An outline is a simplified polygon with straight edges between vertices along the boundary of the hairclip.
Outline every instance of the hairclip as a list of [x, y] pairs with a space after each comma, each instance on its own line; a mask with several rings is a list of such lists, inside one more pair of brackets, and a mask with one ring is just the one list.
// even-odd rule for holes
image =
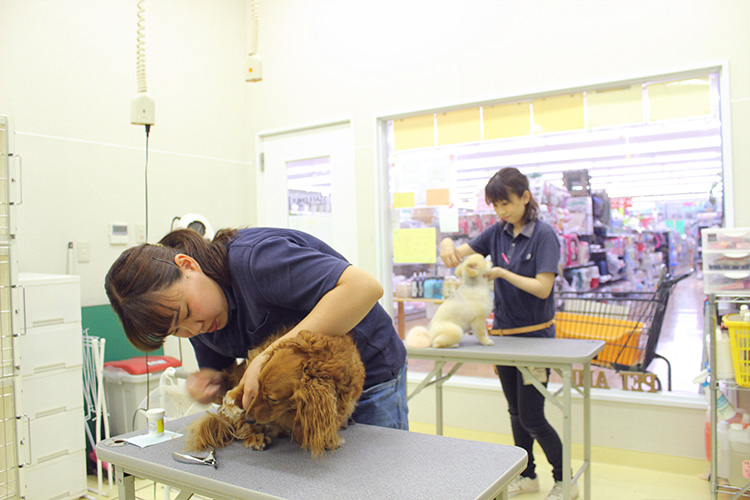
[[178, 267], [176, 263], [173, 261], [171, 261], [163, 259], [156, 257], [152, 257], [152, 259], [160, 262]]

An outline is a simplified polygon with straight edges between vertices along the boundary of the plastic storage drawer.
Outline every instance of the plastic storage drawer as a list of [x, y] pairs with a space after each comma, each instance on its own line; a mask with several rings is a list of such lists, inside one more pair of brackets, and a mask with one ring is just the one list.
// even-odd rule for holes
[[750, 295], [750, 228], [709, 228], [702, 231], [702, 252], [704, 292], [708, 294], [729, 295]]

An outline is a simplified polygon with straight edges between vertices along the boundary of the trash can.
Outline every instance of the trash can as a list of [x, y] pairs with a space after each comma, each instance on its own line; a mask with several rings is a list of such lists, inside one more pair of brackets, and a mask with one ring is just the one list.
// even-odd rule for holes
[[148, 393], [158, 388], [161, 374], [168, 367], [181, 367], [181, 362], [175, 358], [168, 356], [143, 356], [120, 361], [113, 361], [105, 363], [103, 372], [105, 395], [109, 414], [110, 432], [112, 436], [123, 434], [145, 426], [135, 426], [136, 413], [138, 406]]

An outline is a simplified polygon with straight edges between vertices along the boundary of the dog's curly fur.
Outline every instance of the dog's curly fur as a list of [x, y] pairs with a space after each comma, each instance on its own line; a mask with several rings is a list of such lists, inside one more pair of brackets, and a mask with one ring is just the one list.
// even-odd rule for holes
[[409, 347], [419, 348], [432, 346], [437, 348], [448, 347], [458, 344], [465, 333], [471, 330], [481, 343], [485, 345], [492, 345], [493, 341], [487, 336], [486, 320], [492, 310], [493, 305], [488, 281], [485, 275], [491, 270], [492, 264], [479, 254], [471, 254], [456, 268], [455, 273], [462, 281], [461, 285], [437, 310], [428, 327], [418, 326], [411, 329], [405, 339], [405, 344]]
[[291, 436], [292, 440], [316, 457], [337, 448], [345, 441], [337, 433], [352, 414], [363, 387], [365, 372], [358, 350], [349, 336], [316, 335], [303, 330], [296, 337], [283, 340], [273, 348], [258, 377], [259, 387], [257, 395], [246, 411], [240, 407], [245, 386], [237, 385], [248, 363], [280, 335], [275, 336], [263, 345], [249, 352], [246, 360], [224, 373], [226, 377], [234, 381], [235, 387], [226, 393], [217, 413], [208, 412], [189, 425], [186, 443], [189, 450], [201, 450], [224, 447], [236, 439], [248, 448], [262, 450], [277, 436]]

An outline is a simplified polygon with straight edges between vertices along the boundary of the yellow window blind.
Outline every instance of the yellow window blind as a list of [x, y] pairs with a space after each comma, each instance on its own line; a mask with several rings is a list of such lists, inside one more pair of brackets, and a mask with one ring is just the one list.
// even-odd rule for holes
[[397, 119], [393, 120], [395, 142], [394, 147], [395, 151], [426, 147], [431, 147], [435, 145], [434, 136], [434, 114]]
[[710, 86], [708, 77], [701, 77], [658, 83], [648, 84], [647, 89], [650, 111], [650, 121], [654, 121], [694, 116], [711, 114]]
[[588, 123], [589, 128], [603, 127], [615, 125], [638, 123], [643, 122], [643, 93], [641, 85], [632, 85], [627, 87], [593, 91], [586, 92]]
[[488, 140], [529, 135], [531, 132], [530, 101], [521, 102], [483, 107], [484, 136], [484, 140]]
[[472, 108], [436, 114], [436, 118], [438, 135], [438, 145], [446, 145], [473, 142], [477, 142], [481, 140], [480, 116], [480, 108]]
[[536, 99], [533, 100], [534, 129], [534, 133], [558, 132], [563, 131], [580, 129], [584, 129], [584, 118], [583, 93], [577, 93], [575, 94], [567, 94]]

